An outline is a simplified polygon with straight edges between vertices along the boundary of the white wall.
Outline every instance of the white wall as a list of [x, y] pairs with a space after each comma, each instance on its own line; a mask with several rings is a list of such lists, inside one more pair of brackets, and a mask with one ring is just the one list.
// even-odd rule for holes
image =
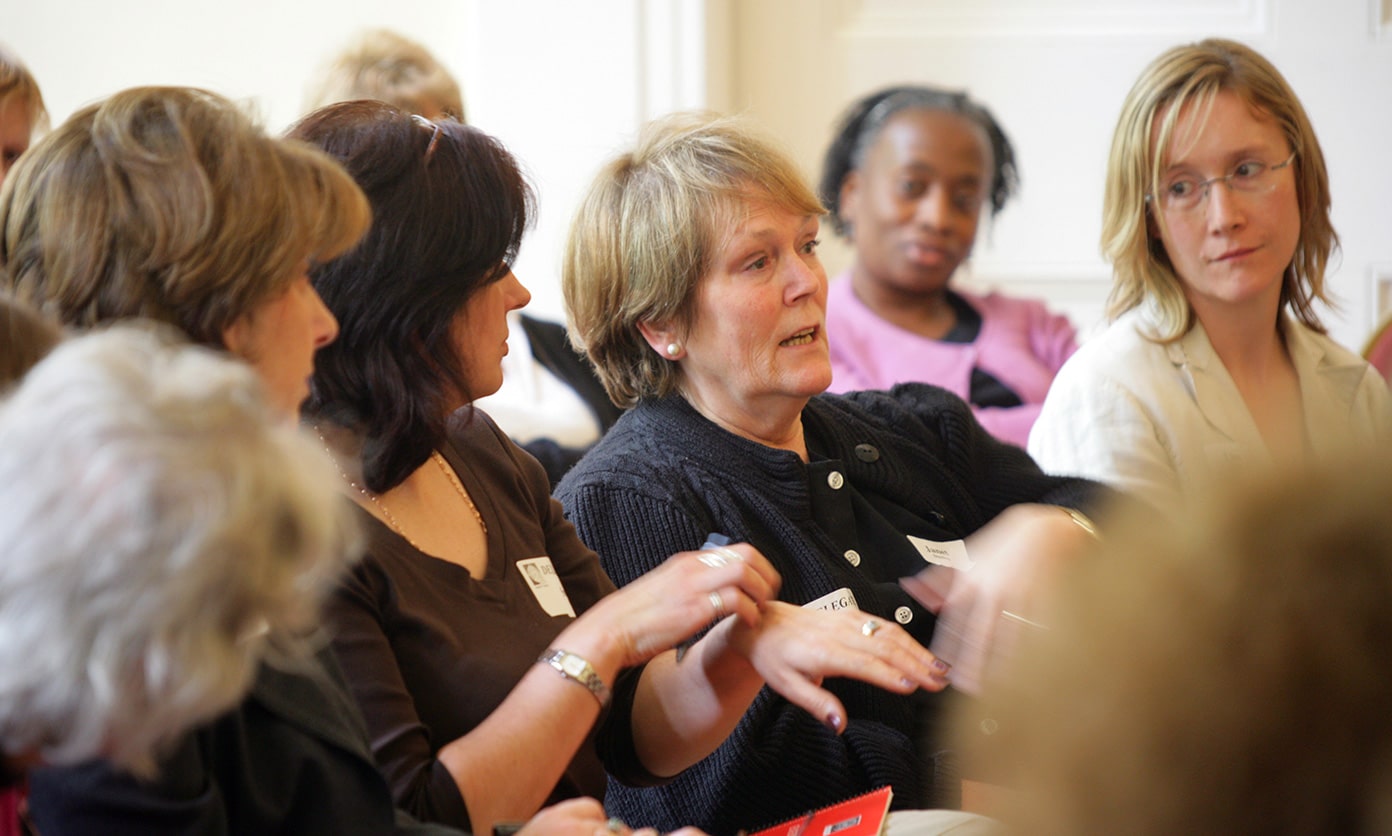
[[[979, 238], [969, 281], [1048, 299], [1086, 329], [1097, 323], [1111, 276], [1098, 251], [1103, 173], [1111, 133], [1124, 96], [1144, 65], [1170, 45], [1223, 35], [1248, 43], [1272, 59], [1301, 97], [1316, 127], [1330, 167], [1336, 228], [1343, 238], [1343, 258], [1331, 273], [1330, 284], [1345, 306], [1325, 318], [1336, 338], [1357, 349], [1378, 318], [1377, 296], [1392, 284], [1392, 159], [1385, 140], [1392, 132], [1392, 4], [1384, 0], [847, 0], [801, 0], [805, 15], [790, 17], [791, 0], [739, 0], [734, 44], [745, 73], [737, 76], [737, 103], [786, 138], [810, 173], [815, 173], [837, 116], [849, 100], [888, 83], [917, 82], [964, 88], [990, 107], [1015, 144], [1022, 171], [1022, 193]], [[833, 272], [848, 263], [847, 251], [833, 242], [822, 250]]]
[[[1143, 65], [1166, 46], [1210, 34], [1234, 36], [1265, 52], [1284, 71], [1311, 113], [1328, 157], [1344, 256], [1330, 282], [1347, 306], [1330, 320], [1336, 338], [1356, 347], [1378, 318], [1378, 292], [1392, 298], [1392, 158], [1383, 139], [1392, 135], [1392, 14], [1384, 0], [611, 0], [341, 0], [130, 0], [0, 0], [1, 38], [30, 63], [58, 120], [85, 102], [138, 83], [197, 84], [256, 102], [272, 130], [280, 130], [299, 114], [305, 80], [325, 57], [363, 26], [387, 25], [425, 43], [461, 78], [471, 121], [505, 140], [540, 186], [541, 217], [516, 266], [542, 316], [560, 317], [557, 267], [566, 224], [582, 189], [602, 160], [629, 142], [642, 121], [671, 109], [706, 105], [747, 111], [784, 139], [813, 177], [836, 115], [851, 98], [888, 82], [919, 81], [966, 87], [993, 109], [1017, 145], [1023, 172], [1023, 193], [983, 235], [973, 261], [974, 281], [1048, 298], [1087, 327], [1098, 319], [1109, 275], [1097, 252], [1102, 171], [1112, 125], [1126, 90]], [[824, 252], [833, 270], [845, 264], [846, 252], [831, 242]]]
[[705, 101], [704, 4], [696, 0], [399, 0], [388, 5], [378, 0], [131, 0], [0, 0], [1, 39], [24, 59], [40, 83], [55, 124], [82, 105], [131, 86], [147, 84], [197, 85], [249, 102], [271, 131], [281, 131], [301, 114], [306, 81], [324, 60], [363, 27], [386, 26], [424, 43], [460, 78], [470, 121], [504, 140], [537, 183], [541, 203], [538, 227], [526, 240], [515, 271], [534, 291], [533, 310], [556, 319], [562, 316], [558, 285], [559, 255], [572, 207], [601, 161], [622, 147], [644, 120], [673, 108], [701, 106]]

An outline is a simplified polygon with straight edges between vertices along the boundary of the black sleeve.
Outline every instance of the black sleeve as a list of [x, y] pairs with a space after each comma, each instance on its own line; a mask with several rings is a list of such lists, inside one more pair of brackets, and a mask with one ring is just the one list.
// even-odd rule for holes
[[1008, 507], [1020, 503], [1039, 503], [1065, 506], [1092, 514], [1112, 493], [1101, 484], [1085, 478], [1046, 475], [1023, 448], [1000, 441], [982, 427], [965, 401], [940, 387], [924, 384], [900, 384], [887, 392], [871, 391], [851, 393], [846, 398], [901, 432], [909, 435], [928, 448], [941, 462], [955, 492], [970, 498], [988, 522]]
[[101, 833], [110, 836], [221, 836], [228, 833], [228, 811], [216, 782], [211, 780], [204, 752], [196, 735], [186, 735], [161, 763], [158, 779], [143, 781], [113, 768], [106, 761], [94, 761], [75, 766], [35, 770], [31, 775], [29, 793], [30, 814], [38, 831], [46, 836]]
[[581, 459], [588, 449], [563, 446], [549, 438], [539, 438], [519, 445], [541, 464], [547, 475], [550, 487], [554, 489], [566, 473]]

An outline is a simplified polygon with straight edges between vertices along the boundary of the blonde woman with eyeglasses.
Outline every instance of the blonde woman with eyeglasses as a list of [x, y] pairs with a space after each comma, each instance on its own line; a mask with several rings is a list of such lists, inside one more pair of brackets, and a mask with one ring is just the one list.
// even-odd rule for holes
[[1029, 450], [1045, 470], [1108, 481], [1171, 512], [1195, 484], [1221, 472], [1321, 457], [1346, 444], [1372, 444], [1392, 434], [1392, 399], [1385, 384], [1361, 358], [1330, 340], [1315, 310], [1316, 301], [1332, 305], [1324, 284], [1325, 268], [1339, 241], [1329, 218], [1330, 196], [1324, 158], [1309, 119], [1287, 82], [1265, 58], [1244, 45], [1220, 39], [1172, 48], [1147, 66], [1124, 102], [1111, 148], [1105, 193], [1102, 248], [1116, 272], [1107, 310], [1113, 324], [1064, 364], [1029, 438]]

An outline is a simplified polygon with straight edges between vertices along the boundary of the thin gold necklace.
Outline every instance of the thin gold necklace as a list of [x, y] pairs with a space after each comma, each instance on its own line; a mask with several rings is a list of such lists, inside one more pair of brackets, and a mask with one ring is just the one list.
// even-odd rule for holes
[[[393, 531], [404, 539], [419, 552], [426, 553], [409, 535], [378, 495], [370, 491], [349, 477], [342, 467], [321, 432], [319, 438], [333, 461], [340, 476], [348, 485], [370, 501], [381, 513], [382, 517]], [[488, 530], [487, 526], [475, 504], [446, 460], [438, 450], [432, 450], [431, 458], [444, 473], [473, 514], [486, 538]]]
[[455, 488], [458, 494], [468, 506], [480, 526], [485, 537], [488, 531], [486, 523], [477, 507], [463, 487], [457, 475], [439, 450], [432, 450], [431, 456]]

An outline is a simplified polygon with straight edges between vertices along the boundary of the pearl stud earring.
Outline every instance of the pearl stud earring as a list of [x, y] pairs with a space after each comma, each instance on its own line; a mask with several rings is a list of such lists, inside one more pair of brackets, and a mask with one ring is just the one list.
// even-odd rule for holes
[[673, 342], [666, 345], [666, 349], [667, 356], [675, 358], [681, 353], [682, 347], [679, 343]]

